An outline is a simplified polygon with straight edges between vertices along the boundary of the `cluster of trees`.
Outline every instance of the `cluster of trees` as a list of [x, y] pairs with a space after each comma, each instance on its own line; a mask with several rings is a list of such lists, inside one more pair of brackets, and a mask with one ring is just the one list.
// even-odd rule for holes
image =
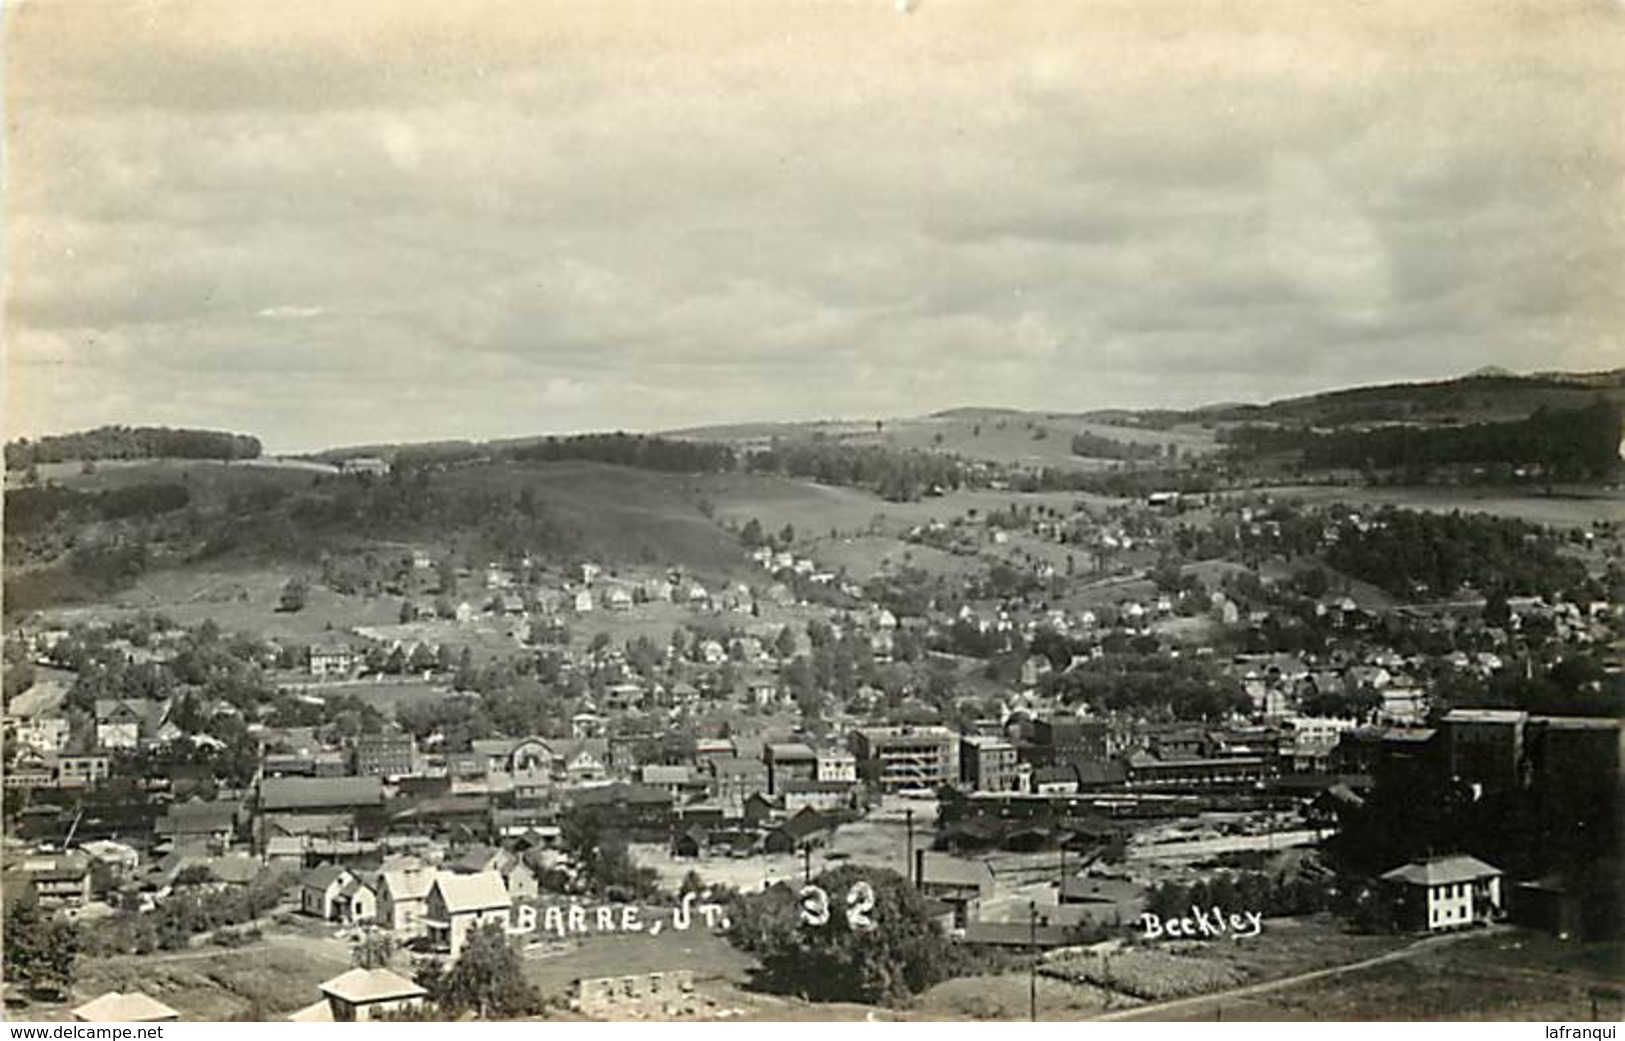
[[1431, 428], [1396, 426], [1361, 432], [1340, 432], [1313, 437], [1304, 444], [1304, 463], [1318, 467], [1361, 467], [1425, 472], [1436, 467], [1469, 465], [1534, 466], [1559, 479], [1600, 479], [1618, 468], [1622, 425], [1619, 407], [1600, 401], [1581, 409], [1561, 411], [1542, 408], [1523, 421]]
[[1119, 468], [1103, 471], [1086, 471], [1071, 469], [1044, 467], [1011, 475], [1008, 483], [1013, 490], [1025, 493], [1056, 491], [1074, 491], [1119, 498], [1142, 499], [1156, 491], [1175, 491], [1185, 494], [1199, 494], [1212, 491], [1221, 485], [1220, 474], [1213, 469], [1198, 465]]
[[900, 451], [874, 445], [847, 445], [818, 441], [782, 442], [750, 454], [746, 460], [747, 469], [759, 473], [775, 473], [833, 484], [867, 489], [892, 502], [915, 501], [928, 494], [957, 489], [968, 482], [970, 474], [966, 464], [952, 455], [921, 451]]
[[507, 453], [515, 460], [527, 462], [545, 462], [583, 460], [657, 471], [685, 473], [720, 473], [734, 471], [738, 459], [730, 446], [716, 442], [681, 440], [648, 435], [617, 432], [606, 434], [591, 434], [563, 437], [552, 437], [514, 447]]
[[34, 993], [59, 997], [69, 993], [73, 985], [80, 942], [79, 932], [72, 923], [41, 908], [31, 894], [26, 894], [8, 904], [4, 918], [3, 966], [5, 979], [22, 985]]
[[1517, 402], [1527, 402], [1532, 392], [1557, 392], [1570, 395], [1576, 394], [1576, 383], [1562, 379], [1484, 372], [1456, 379], [1365, 386], [1279, 401], [1266, 405], [1241, 405], [1182, 414], [1186, 420], [1201, 419], [1211, 422], [1249, 422], [1269, 420], [1326, 426], [1433, 416], [1473, 410], [1495, 409], [1504, 413]]
[[1458, 512], [1437, 514], [1387, 507], [1374, 518], [1375, 523], [1362, 528], [1346, 521], [1337, 528], [1338, 540], [1325, 551], [1326, 562], [1335, 569], [1406, 599], [1446, 598], [1465, 585], [1481, 591], [1497, 590], [1510, 595], [1548, 595], [1574, 590], [1586, 584], [1588, 575], [1582, 562], [1561, 552], [1562, 542], [1543, 530], [1519, 520]]
[[174, 891], [151, 912], [128, 909], [98, 923], [86, 934], [87, 945], [101, 955], [138, 954], [185, 949], [193, 936], [220, 931], [228, 944], [235, 942], [231, 929], [255, 921], [275, 908], [290, 885], [286, 876], [268, 872], [246, 887], [206, 887], [206, 868], [190, 874], [183, 870], [177, 877]]
[[[206, 520], [198, 557], [209, 558], [235, 554], [286, 561], [317, 561], [335, 545], [353, 546], [356, 540], [393, 541], [408, 539], [439, 542], [454, 538], [475, 553], [503, 560], [531, 553], [571, 555], [581, 550], [583, 533], [540, 503], [532, 489], [454, 488], [438, 486], [426, 469], [396, 469], [384, 480], [357, 475], [318, 479], [309, 489], [269, 497], [274, 501], [255, 503], [239, 496]], [[383, 562], [369, 568], [364, 558], [353, 562], [329, 560], [327, 566], [337, 582], [361, 590], [391, 581], [401, 569]]]
[[1303, 464], [1313, 468], [1395, 470], [1420, 478], [1441, 467], [1482, 466], [1503, 477], [1505, 469], [1522, 466], [1536, 468], [1542, 475], [1560, 479], [1601, 479], [1617, 469], [1622, 431], [1621, 409], [1601, 399], [1590, 406], [1571, 410], [1538, 409], [1525, 420], [1444, 426], [1391, 425], [1367, 430], [1340, 430], [1322, 433], [1294, 426], [1243, 426], [1227, 434], [1233, 456], [1242, 459], [1283, 452], [1300, 452]]
[[561, 828], [561, 844], [575, 868], [575, 883], [586, 892], [612, 900], [626, 902], [652, 900], [660, 895], [659, 875], [653, 868], [637, 866], [630, 856], [627, 839], [602, 808], [591, 806], [573, 807], [566, 815]]
[[422, 958], [415, 966], [414, 977], [438, 1012], [434, 1019], [456, 1019], [470, 1014], [480, 1019], [508, 1019], [534, 1015], [541, 1011], [543, 1003], [537, 990], [525, 977], [522, 960], [500, 925], [494, 923], [483, 926], [471, 933], [460, 955], [448, 970], [441, 958]]
[[1189, 914], [1192, 907], [1208, 909], [1216, 905], [1228, 909], [1238, 907], [1259, 912], [1266, 917], [1290, 917], [1310, 914], [1329, 909], [1332, 901], [1332, 889], [1324, 882], [1313, 881], [1303, 876], [1274, 875], [1260, 871], [1220, 872], [1187, 885], [1171, 880], [1154, 884], [1146, 894], [1146, 911], [1165, 919]]
[[1086, 702], [1098, 710], [1139, 712], [1149, 717], [1188, 721], [1215, 721], [1250, 709], [1250, 701], [1237, 683], [1222, 674], [1212, 662], [1189, 657], [1176, 658], [1157, 654], [1109, 652], [1053, 677], [1048, 682], [1067, 704]]
[[4, 455], [6, 468], [19, 470], [38, 464], [80, 460], [168, 458], [237, 460], [258, 458], [262, 451], [261, 442], [253, 436], [223, 432], [182, 428], [106, 426], [92, 430], [44, 437], [32, 441], [26, 438], [5, 444]]
[[1442, 670], [1430, 685], [1430, 702], [1434, 715], [1441, 715], [1453, 708], [1490, 708], [1523, 710], [1534, 714], [1625, 717], [1625, 674], [1608, 671], [1597, 658], [1588, 653], [1573, 651], [1553, 662], [1516, 661], [1487, 677], [1451, 669]]
[[80, 523], [88, 521], [134, 519], [153, 517], [185, 508], [191, 497], [185, 486], [176, 483], [148, 482], [97, 492], [80, 492], [57, 485], [18, 488], [5, 494], [4, 521], [8, 537], [26, 537], [66, 520]]
[[1074, 455], [1090, 458], [1099, 458], [1123, 461], [1137, 461], [1177, 457], [1177, 446], [1171, 443], [1164, 446], [1154, 442], [1141, 442], [1123, 441], [1085, 431], [1074, 435], [1071, 442], [1071, 450]]
[[145, 544], [109, 540], [86, 542], [75, 547], [69, 557], [69, 569], [72, 574], [98, 592], [109, 592], [124, 588], [144, 574], [149, 564], [149, 551]]
[[[756, 982], [769, 991], [792, 994], [814, 1001], [896, 1005], [963, 970], [965, 957], [929, 915], [922, 895], [894, 871], [843, 864], [812, 879], [828, 896], [828, 921], [818, 926], [803, 922], [799, 893], [782, 882], [762, 893], [738, 897], [729, 911], [731, 943], [759, 958], [762, 967]], [[875, 899], [867, 914], [874, 928], [855, 927], [847, 918], [848, 895], [859, 881], [872, 887]]]
[[758, 518], [753, 517], [742, 526], [739, 534], [742, 543], [750, 548], [765, 546], [777, 549], [786, 549], [793, 544], [795, 537], [794, 525], [788, 523], [775, 535], [766, 533]]

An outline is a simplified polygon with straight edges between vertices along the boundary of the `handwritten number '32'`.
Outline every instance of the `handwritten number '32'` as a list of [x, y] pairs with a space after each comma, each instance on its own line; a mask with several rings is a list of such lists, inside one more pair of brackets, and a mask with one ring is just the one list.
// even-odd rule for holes
[[[870, 915], [876, 900], [872, 886], [867, 881], [858, 881], [847, 892], [845, 917], [849, 928], [860, 931], [869, 931], [876, 925]], [[829, 894], [820, 886], [808, 884], [799, 891], [800, 914], [803, 924], [813, 927], [821, 927], [828, 924], [831, 918]]]

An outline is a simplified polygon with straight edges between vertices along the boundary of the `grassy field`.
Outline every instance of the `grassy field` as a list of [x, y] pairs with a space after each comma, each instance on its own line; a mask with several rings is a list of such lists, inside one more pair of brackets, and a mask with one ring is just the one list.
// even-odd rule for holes
[[957, 577], [980, 573], [988, 563], [981, 556], [961, 556], [928, 546], [912, 544], [897, 538], [884, 536], [858, 536], [834, 539], [824, 538], [812, 541], [805, 550], [821, 567], [838, 573], [844, 570], [849, 577], [858, 582], [908, 566], [922, 568], [934, 575]]
[[[1595, 997], [1597, 1014], [1603, 1021], [1617, 1021], [1625, 1010], [1625, 978], [1620, 944], [1585, 945], [1560, 942], [1542, 934], [1503, 929], [1425, 950], [1402, 960], [1243, 997], [1217, 995], [1165, 1013], [1148, 1012], [1145, 1018], [1164, 1020], [1330, 1020], [1379, 1021], [1383, 1020], [1590, 1021]], [[1292, 961], [1279, 976], [1317, 967]], [[1343, 963], [1364, 957], [1352, 948]]]
[[59, 1005], [32, 1007], [25, 1014], [30, 1018], [66, 1020], [72, 1008], [105, 992], [140, 990], [178, 1010], [183, 1020], [224, 1020], [251, 1015], [268, 1020], [277, 1020], [319, 999], [318, 984], [348, 969], [348, 961], [334, 960], [306, 948], [260, 947], [239, 950], [207, 949], [166, 956], [158, 955], [91, 960], [81, 963], [73, 1000]]
[[[908, 1011], [909, 1020], [953, 1020], [1023, 1021], [1030, 1016], [1030, 981], [1027, 972], [1014, 972], [997, 975], [965, 977], [941, 983], [919, 996]], [[1073, 984], [1041, 976], [1037, 982], [1037, 1006], [1040, 1020], [1083, 1020], [1136, 1003], [1114, 992], [1082, 984]]]
[[763, 445], [774, 436], [795, 442], [817, 437], [847, 445], [871, 445], [897, 449], [951, 453], [965, 458], [1005, 464], [1096, 470], [1111, 464], [1108, 460], [1079, 457], [1071, 452], [1072, 435], [1085, 431], [1121, 442], [1177, 446], [1181, 457], [1206, 454], [1218, 448], [1213, 432], [1193, 423], [1162, 430], [1113, 425], [1086, 414], [1028, 412], [993, 408], [964, 408], [926, 416], [884, 419], [878, 431], [874, 421], [837, 420], [805, 423], [759, 423], [681, 430], [683, 437]]
[[696, 478], [697, 487], [713, 503], [717, 520], [741, 524], [756, 517], [768, 532], [777, 532], [785, 523], [793, 524], [799, 537], [823, 537], [833, 528], [844, 534], [868, 533], [875, 525], [884, 533], [896, 535], [911, 526], [935, 520], [947, 522], [972, 510], [983, 513], [1016, 505], [1053, 507], [1069, 512], [1081, 501], [1103, 505], [1117, 500], [1058, 492], [1025, 495], [987, 490], [964, 490], [913, 502], [893, 503], [863, 490], [769, 476], [732, 474]]
[[134, 586], [110, 597], [105, 603], [52, 609], [43, 614], [70, 623], [77, 620], [107, 619], [144, 611], [164, 614], [181, 626], [193, 626], [210, 619], [226, 632], [251, 632], [278, 640], [310, 639], [327, 630], [345, 630], [356, 626], [394, 624], [399, 618], [399, 598], [387, 597], [369, 598], [345, 596], [310, 581], [305, 609], [294, 614], [277, 611], [282, 588], [288, 579], [302, 572], [297, 569], [186, 568], [161, 569], [144, 575]]

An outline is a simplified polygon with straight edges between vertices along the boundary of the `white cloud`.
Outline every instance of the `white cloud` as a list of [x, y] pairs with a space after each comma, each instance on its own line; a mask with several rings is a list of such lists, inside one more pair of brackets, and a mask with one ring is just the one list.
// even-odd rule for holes
[[327, 19], [207, 4], [194, 18], [76, 23], [39, 4], [18, 20], [11, 61], [9, 363], [51, 389], [7, 412], [15, 426], [38, 431], [134, 418], [249, 426], [271, 444], [494, 435], [595, 427], [655, 428], [725, 419], [916, 411], [978, 402], [1062, 409], [1264, 398], [1362, 380], [1437, 376], [1494, 363], [1518, 369], [1615, 365], [1625, 256], [1618, 222], [1625, 135], [1610, 88], [1625, 71], [1624, 18], [1529, 9], [1413, 12], [1398, 0], [1335, 9], [1260, 5], [1250, 20], [1194, 15], [1173, 5], [931, 2], [899, 18], [890, 4], [773, 6], [717, 0], [685, 17], [586, 4], [563, 11], [490, 3], [463, 17], [358, 0]]

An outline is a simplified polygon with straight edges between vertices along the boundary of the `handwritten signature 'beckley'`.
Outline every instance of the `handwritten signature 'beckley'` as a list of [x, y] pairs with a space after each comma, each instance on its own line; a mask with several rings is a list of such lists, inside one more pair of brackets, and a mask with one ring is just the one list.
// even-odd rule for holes
[[1146, 939], [1157, 939], [1165, 936], [1173, 938], [1208, 938], [1229, 935], [1241, 938], [1256, 936], [1262, 931], [1262, 913], [1249, 910], [1241, 914], [1227, 914], [1217, 906], [1206, 910], [1193, 906], [1189, 917], [1165, 918], [1147, 912], [1140, 916]]

